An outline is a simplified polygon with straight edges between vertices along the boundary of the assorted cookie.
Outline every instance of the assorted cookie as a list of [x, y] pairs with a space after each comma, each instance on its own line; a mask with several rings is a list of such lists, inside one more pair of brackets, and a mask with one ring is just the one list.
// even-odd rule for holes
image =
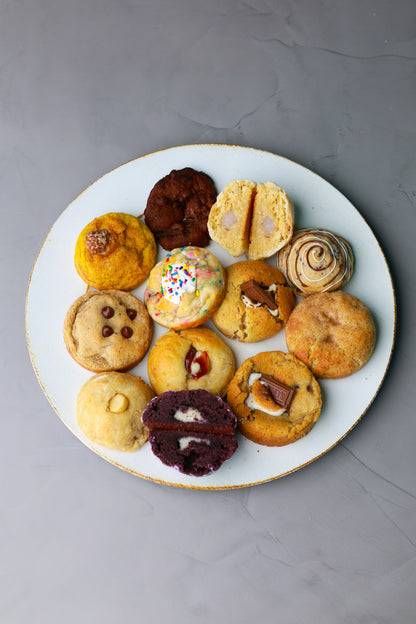
[[376, 331], [374, 321], [368, 308], [356, 297], [348, 293], [339, 290], [332, 292], [314, 294], [301, 301], [294, 309], [287, 322], [285, 335], [288, 350], [296, 356], [310, 368], [317, 377], [326, 378], [340, 378], [348, 376], [360, 370], [370, 358], [374, 350], [376, 341]]
[[129, 214], [119, 213], [108, 213], [95, 219], [84, 228], [78, 237], [75, 248], [75, 267], [79, 275], [86, 284], [98, 290], [116, 289], [129, 291], [136, 288], [145, 281], [156, 261], [157, 251], [155, 239], [149, 228], [137, 218]]
[[223, 397], [226, 393], [228, 385], [235, 372], [235, 361], [232, 349], [213, 331], [205, 327], [198, 327], [193, 329], [175, 330], [170, 330], [159, 338], [149, 352], [147, 360], [147, 369], [149, 380], [156, 393], [160, 394], [168, 390], [183, 390], [204, 389], [215, 395]]
[[216, 470], [233, 455], [238, 445], [234, 436], [236, 427], [236, 416], [226, 403], [221, 398], [201, 389], [185, 391], [168, 391], [151, 400], [143, 412], [142, 420], [149, 430], [149, 439], [153, 453], [165, 464], [175, 468], [188, 475], [201, 476], [211, 473]]
[[116, 290], [90, 291], [75, 300], [68, 310], [64, 322], [64, 340], [68, 351], [75, 361], [85, 368], [93, 372], [101, 372], [113, 370], [125, 371], [131, 369], [143, 359], [150, 345], [153, 331], [152, 323], [146, 308], [143, 303], [130, 293]]
[[142, 414], [149, 401], [155, 396], [153, 390], [139, 377], [126, 373], [112, 371], [94, 375], [82, 386], [77, 399], [77, 420], [80, 428], [88, 439], [102, 446], [115, 450], [129, 452], [134, 451], [141, 447], [148, 439], [148, 430], [142, 421]]
[[206, 173], [188, 167], [180, 170], [174, 170], [156, 183], [149, 195], [144, 215], [145, 221], [147, 225], [153, 233], [158, 243], [166, 250], [187, 246], [206, 247], [210, 241], [207, 226], [208, 216], [217, 194], [213, 181]]
[[153, 320], [166, 328], [181, 329], [201, 325], [210, 318], [224, 297], [225, 289], [225, 271], [216, 257], [208, 250], [192, 246], [175, 249], [156, 265], [151, 271], [144, 295], [144, 301]]
[[244, 361], [229, 384], [227, 395], [227, 402], [237, 417], [238, 428], [245, 437], [259, 444], [269, 446], [283, 446], [294, 442], [307, 434], [318, 420], [321, 411], [322, 403], [320, 387], [310, 369], [293, 355], [279, 351], [260, 353]]
[[[145, 223], [130, 214], [108, 212], [89, 223], [78, 236], [75, 247], [75, 269], [91, 289], [71, 304], [64, 321], [64, 341], [69, 353], [77, 363], [96, 374], [85, 383], [78, 394], [76, 413], [79, 427], [90, 441], [120, 451], [137, 451], [149, 438], [152, 451], [163, 463], [191, 476], [204, 476], [218, 469], [237, 450], [236, 429], [249, 440], [264, 446], [284, 446], [301, 439], [312, 429], [321, 414], [322, 400], [318, 378], [341, 378], [355, 373], [365, 365], [374, 351], [376, 339], [375, 323], [369, 310], [358, 298], [339, 290], [350, 280], [355, 266], [351, 246], [342, 236], [321, 228], [306, 228], [294, 231], [294, 206], [284, 190], [273, 182], [258, 183], [248, 180], [233, 180], [218, 194], [208, 174], [188, 167], [172, 171], [156, 183], [149, 194], [144, 215]], [[236, 371], [234, 354], [225, 340], [203, 325], [209, 318], [224, 337], [248, 344], [266, 340], [284, 329], [288, 351], [264, 351], [247, 358]], [[236, 262], [225, 268], [206, 247], [212, 239], [235, 258], [247, 253], [248, 260]], [[141, 361], [149, 350], [146, 367], [151, 386], [139, 377], [125, 373]], [[149, 349], [153, 334], [152, 320], [169, 330]], [[147, 279], [143, 303], [130, 292]], [[158, 242], [169, 254], [156, 264]], [[276, 254], [277, 267], [262, 260]], [[302, 299], [296, 306], [296, 295]]]
[[290, 241], [293, 233], [294, 223], [294, 207], [286, 192], [274, 182], [255, 183], [248, 180], [234, 180], [227, 185], [219, 195], [209, 214], [208, 223], [208, 230], [212, 239], [216, 242], [233, 256], [238, 257], [247, 252], [250, 260], [269, 258]]
[[217, 329], [227, 337], [242, 342], [258, 342], [269, 338], [277, 333], [284, 327], [295, 304], [295, 299], [292, 291], [288, 286], [282, 273], [274, 267], [260, 260], [254, 261], [241, 261], [233, 264], [226, 269], [227, 275], [227, 285], [224, 299], [212, 316], [212, 320]]
[[285, 276], [289, 284], [298, 296], [303, 297], [313, 293], [332, 291], [342, 288], [352, 276], [354, 265], [354, 260], [351, 246], [343, 237], [330, 231], [318, 228], [305, 228], [297, 231], [287, 245], [277, 253], [277, 266]]

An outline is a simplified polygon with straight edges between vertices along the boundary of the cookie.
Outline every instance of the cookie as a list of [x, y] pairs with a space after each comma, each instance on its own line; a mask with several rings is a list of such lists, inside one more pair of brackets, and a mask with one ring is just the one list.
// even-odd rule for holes
[[260, 353], [244, 361], [229, 384], [227, 395], [227, 402], [237, 417], [237, 427], [245, 437], [259, 444], [269, 446], [281, 446], [293, 443], [307, 434], [318, 420], [321, 410], [322, 403], [320, 387], [314, 376], [307, 366], [293, 355], [279, 351]]
[[225, 292], [225, 271], [216, 257], [207, 250], [192, 246], [173, 250], [160, 262], [151, 271], [144, 295], [144, 299], [151, 317], [162, 326], [175, 329], [182, 329], [201, 325], [211, 316], [222, 300]]
[[332, 292], [313, 294], [300, 302], [293, 311], [286, 326], [286, 341], [288, 350], [309, 366], [317, 377], [328, 378], [340, 378], [348, 376], [360, 370], [370, 358], [374, 350], [376, 341], [376, 333], [374, 321], [368, 308], [355, 296], [339, 290]]
[[88, 439], [102, 446], [120, 451], [134, 451], [141, 447], [148, 439], [148, 428], [142, 423], [141, 416], [143, 411], [154, 395], [153, 389], [140, 378], [130, 374], [111, 371], [98, 374], [90, 378], [82, 387], [77, 397], [77, 420], [80, 428]]
[[297, 231], [289, 243], [278, 252], [277, 261], [277, 266], [285, 276], [289, 284], [298, 296], [303, 297], [313, 293], [334, 291], [341, 288], [348, 282], [352, 275], [354, 266], [354, 260], [352, 250], [348, 242], [341, 236], [327, 230], [316, 228], [305, 228]]
[[238, 257], [247, 252], [250, 260], [266, 258], [271, 256], [288, 243], [292, 236], [294, 224], [294, 207], [286, 192], [276, 184], [272, 182], [257, 183], [247, 180], [233, 180], [223, 189], [211, 209], [208, 220], [208, 228], [211, 238], [233, 256]]
[[180, 170], [174, 170], [156, 183], [149, 195], [144, 215], [146, 224], [154, 234], [157, 241], [164, 249], [169, 250], [185, 246], [196, 246], [203, 247], [209, 244], [210, 240], [207, 227], [207, 222], [210, 209], [216, 198], [217, 193], [212, 179], [203, 172], [188, 167]]
[[222, 399], [202, 389], [185, 391], [167, 391], [152, 400], [143, 412], [142, 421], [149, 429], [149, 439], [153, 453], [166, 465], [174, 467], [184, 474], [199, 476], [207, 475], [218, 469], [225, 461], [231, 457], [237, 448], [237, 441], [234, 436], [236, 425], [236, 416]]
[[157, 248], [154, 236], [148, 227], [137, 218], [129, 214], [119, 213], [109, 213], [95, 219], [86, 226], [78, 237], [75, 248], [75, 267], [80, 277], [90, 286], [99, 290], [116, 289], [129, 291], [136, 288], [145, 281], [156, 260]]
[[[225, 298], [212, 316], [212, 320], [217, 329], [230, 339], [237, 339], [241, 342], [255, 342], [267, 339], [279, 332], [285, 325], [295, 303], [295, 298], [282, 273], [272, 266], [260, 260], [254, 261], [240, 261], [227, 267], [227, 284]], [[248, 288], [254, 282], [254, 290]]]
[[150, 345], [153, 330], [151, 320], [143, 303], [130, 293], [116, 290], [92, 291], [87, 293], [75, 300], [68, 310], [64, 322], [64, 340], [68, 351], [77, 363], [89, 370], [97, 373], [112, 370], [129, 370], [142, 360]]
[[183, 390], [204, 389], [215, 395], [223, 397], [226, 392], [228, 384], [235, 372], [235, 365], [234, 356], [229, 346], [213, 331], [204, 327], [176, 331], [171, 330], [159, 338], [148, 354], [147, 369], [150, 382], [157, 395], [169, 390]]
[[249, 251], [249, 236], [252, 212], [253, 199], [256, 191], [256, 183], [249, 180], [233, 180], [220, 193], [210, 211], [208, 221], [208, 231], [213, 241], [214, 241], [233, 256], [238, 257]]
[[266, 258], [270, 257], [289, 242], [293, 234], [294, 224], [294, 209], [293, 204], [285, 191], [279, 186], [272, 182], [266, 182], [257, 184], [253, 207], [253, 211], [250, 229], [248, 255], [251, 260]]

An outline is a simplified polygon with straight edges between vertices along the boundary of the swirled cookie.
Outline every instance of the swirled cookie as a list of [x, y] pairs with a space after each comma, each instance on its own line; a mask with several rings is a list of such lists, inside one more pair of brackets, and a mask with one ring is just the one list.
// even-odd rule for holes
[[371, 314], [367, 307], [356, 297], [348, 293], [339, 291], [314, 294], [301, 301], [295, 308], [290, 316], [286, 326], [285, 336], [288, 349], [309, 367], [317, 377], [328, 378], [340, 378], [353, 374], [362, 368], [370, 358], [374, 350], [376, 341], [376, 334], [375, 325]]
[[90, 440], [105, 447], [121, 451], [136, 451], [148, 438], [148, 430], [141, 420], [142, 413], [149, 402], [154, 396], [153, 390], [139, 377], [129, 374], [112, 371], [98, 374], [90, 378], [80, 390], [77, 400], [77, 420], [82, 431]]
[[85, 368], [96, 373], [111, 370], [129, 370], [142, 360], [148, 349], [152, 338], [152, 323], [148, 313], [143, 303], [130, 293], [116, 290], [92, 291], [87, 293], [75, 300], [68, 310], [64, 322], [64, 340], [68, 351], [75, 361]]
[[289, 243], [277, 253], [277, 266], [284, 274], [288, 282], [298, 296], [304, 297], [312, 293], [331, 291], [341, 288], [346, 284], [351, 277], [353, 272], [354, 262], [352, 250], [349, 244], [343, 237], [327, 230], [316, 228], [305, 228], [297, 231]]
[[148, 354], [147, 366], [149, 381], [157, 394], [170, 390], [183, 390], [204, 389], [215, 395], [224, 396], [229, 382], [235, 373], [235, 363], [233, 354], [229, 346], [213, 331], [204, 327], [198, 327], [179, 331], [171, 330], [159, 338]]
[[204, 247], [209, 244], [210, 240], [207, 228], [207, 221], [210, 209], [216, 198], [216, 190], [212, 179], [203, 172], [188, 167], [180, 170], [174, 170], [156, 183], [149, 195], [144, 215], [146, 224], [153, 232], [157, 241], [164, 249], [169, 250], [190, 245]]
[[182, 329], [201, 325], [211, 316], [222, 300], [225, 292], [225, 271], [216, 257], [210, 251], [197, 247], [190, 246], [179, 249], [175, 249], [153, 268], [150, 274], [144, 295], [144, 299], [151, 317], [162, 326], [175, 329]]
[[295, 298], [282, 273], [274, 267], [260, 260], [254, 261], [243, 261], [237, 262], [227, 267], [227, 284], [225, 298], [212, 316], [212, 320], [217, 329], [229, 338], [233, 339], [237, 338], [240, 342], [257, 342], [271, 337], [283, 328], [294, 306]]
[[147, 277], [156, 260], [157, 248], [153, 234], [147, 226], [137, 218], [129, 214], [121, 213], [108, 213], [95, 219], [84, 228], [78, 237], [75, 248], [75, 268], [82, 279], [90, 286], [99, 290], [116, 289], [130, 291], [139, 286]]
[[227, 402], [237, 417], [237, 425], [242, 434], [256, 443], [268, 446], [283, 446], [294, 442], [307, 434], [312, 428], [320, 415], [322, 403], [320, 387], [314, 376], [307, 366], [293, 355], [279, 351], [261, 352], [245, 360], [236, 372], [228, 387]]

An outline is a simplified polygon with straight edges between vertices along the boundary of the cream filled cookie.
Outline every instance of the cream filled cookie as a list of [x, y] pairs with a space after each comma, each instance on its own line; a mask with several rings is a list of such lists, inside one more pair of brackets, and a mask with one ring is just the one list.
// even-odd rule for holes
[[84, 434], [92, 441], [108, 448], [123, 451], [136, 451], [148, 438], [148, 428], [142, 423], [141, 416], [149, 401], [155, 396], [153, 390], [139, 377], [129, 374], [112, 371], [98, 374], [89, 379], [80, 390], [77, 400], [77, 421]]
[[130, 293], [114, 290], [106, 291], [91, 291], [78, 298], [69, 308], [64, 321], [64, 340], [68, 351], [77, 363], [94, 373], [112, 370], [128, 370], [135, 366], [145, 355], [150, 345], [153, 330], [151, 320], [143, 303]]
[[327, 230], [316, 228], [305, 228], [297, 231], [289, 243], [279, 251], [277, 258], [277, 266], [284, 274], [287, 280], [298, 296], [304, 297], [313, 293], [332, 291], [341, 288], [348, 282], [352, 275], [354, 266], [354, 260], [352, 250], [349, 244], [343, 237]]
[[226, 392], [228, 384], [235, 372], [235, 365], [234, 356], [229, 346], [213, 331], [204, 327], [191, 328], [193, 329], [171, 330], [159, 338], [149, 352], [147, 369], [150, 383], [157, 394], [170, 390], [183, 390], [204, 389], [215, 395], [224, 396]]
[[182, 329], [201, 325], [212, 315], [222, 300], [225, 292], [225, 271], [216, 257], [208, 250], [197, 247], [190, 246], [173, 250], [161, 261], [151, 271], [144, 295], [144, 299], [151, 317], [162, 326], [175, 329]]
[[229, 384], [227, 395], [227, 402], [237, 417], [237, 425], [243, 435], [256, 443], [268, 446], [283, 446], [294, 442], [307, 434], [318, 420], [321, 410], [322, 403], [320, 387], [314, 376], [307, 366], [293, 355], [279, 351], [260, 353], [244, 361]]
[[227, 285], [224, 299], [211, 318], [217, 329], [229, 338], [237, 339], [241, 342], [256, 342], [270, 338], [284, 327], [295, 304], [294, 296], [282, 273], [274, 267], [260, 260], [254, 261], [241, 261], [233, 264], [227, 268]]

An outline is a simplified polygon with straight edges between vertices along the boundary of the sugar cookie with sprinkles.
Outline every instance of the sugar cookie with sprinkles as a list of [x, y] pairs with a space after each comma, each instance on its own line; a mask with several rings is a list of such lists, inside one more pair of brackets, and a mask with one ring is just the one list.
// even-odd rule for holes
[[154, 321], [165, 327], [175, 329], [184, 329], [198, 326], [204, 323], [215, 311], [224, 297], [226, 282], [226, 274], [220, 262], [212, 253], [205, 249], [193, 246], [188, 246], [172, 250], [162, 261], [155, 265], [150, 274], [144, 296], [144, 300], [150, 315]]

